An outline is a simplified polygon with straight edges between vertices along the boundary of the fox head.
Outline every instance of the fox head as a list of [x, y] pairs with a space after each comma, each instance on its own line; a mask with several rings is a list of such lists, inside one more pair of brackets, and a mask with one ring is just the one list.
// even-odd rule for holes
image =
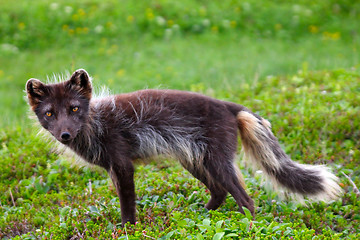
[[79, 69], [73, 73], [69, 80], [60, 83], [52, 84], [45, 84], [36, 79], [29, 79], [26, 84], [26, 91], [30, 107], [35, 113], [41, 125], [47, 130], [59, 141], [65, 144], [67, 144], [74, 140], [81, 129], [87, 120], [90, 100], [92, 95], [92, 88], [91, 81], [87, 72], [83, 69]]

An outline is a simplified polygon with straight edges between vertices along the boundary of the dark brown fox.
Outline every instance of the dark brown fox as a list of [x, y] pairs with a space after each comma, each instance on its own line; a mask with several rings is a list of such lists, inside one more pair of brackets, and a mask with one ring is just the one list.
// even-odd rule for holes
[[135, 223], [136, 219], [133, 160], [160, 155], [165, 155], [175, 158], [196, 178], [205, 184], [211, 193], [211, 197], [205, 208], [210, 209], [217, 209], [224, 201], [228, 192], [233, 196], [239, 207], [239, 212], [244, 213], [242, 207], [247, 207], [253, 215], [255, 212], [253, 200], [248, 196], [239, 179], [239, 170], [234, 161], [237, 149], [237, 139], [239, 131], [245, 157], [253, 161], [275, 183], [291, 192], [317, 200], [330, 200], [338, 198], [341, 193], [336, 176], [329, 172], [326, 167], [300, 164], [292, 161], [280, 147], [277, 139], [272, 133], [270, 123], [242, 105], [215, 99], [195, 93], [172, 90], [143, 90], [130, 93], [96, 98], [92, 98], [92, 85], [88, 73], [81, 69], [74, 72], [69, 80], [59, 83], [45, 84], [36, 79], [27, 80], [26, 87], [29, 104], [37, 116], [40, 124], [60, 142], [71, 149], [78, 155], [89, 163], [101, 166], [107, 170], [114, 184], [121, 203], [122, 223]]

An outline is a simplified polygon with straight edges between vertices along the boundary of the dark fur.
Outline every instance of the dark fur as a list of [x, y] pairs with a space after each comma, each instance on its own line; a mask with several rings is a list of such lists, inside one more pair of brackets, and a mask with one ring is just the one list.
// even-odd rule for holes
[[[122, 223], [135, 223], [135, 210], [134, 171], [133, 160], [160, 154], [174, 156], [195, 177], [204, 183], [211, 191], [211, 198], [205, 207], [209, 209], [217, 209], [225, 199], [228, 192], [233, 196], [239, 207], [240, 212], [244, 213], [242, 207], [247, 207], [254, 215], [254, 204], [240, 183], [238, 175], [239, 171], [233, 163], [237, 148], [238, 129], [240, 129], [242, 141], [250, 154], [258, 158], [263, 169], [283, 186], [294, 192], [305, 194], [316, 194], [324, 190], [323, 184], [325, 180], [320, 176], [318, 169], [310, 170], [302, 169], [290, 160], [280, 147], [276, 139], [260, 117], [252, 113], [245, 107], [237, 104], [218, 100], [194, 93], [171, 90], [147, 90], [96, 99], [92, 99], [92, 85], [85, 70], [77, 70], [67, 82], [46, 85], [35, 79], [30, 79], [26, 86], [30, 106], [37, 116], [42, 126], [46, 129], [59, 141], [63, 143], [88, 162], [101, 166], [107, 170], [114, 184], [121, 203]], [[277, 159], [275, 163], [266, 160], [272, 153]], [[259, 139], [264, 142], [265, 149], [258, 144]], [[242, 111], [251, 115], [241, 116]], [[73, 111], [73, 107], [78, 107], [77, 112]], [[45, 116], [48, 111], [52, 116]], [[256, 124], [257, 128], [252, 129]]]

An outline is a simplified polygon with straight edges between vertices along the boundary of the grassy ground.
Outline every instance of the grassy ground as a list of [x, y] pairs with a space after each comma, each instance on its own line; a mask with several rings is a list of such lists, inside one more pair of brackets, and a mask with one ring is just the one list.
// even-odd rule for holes
[[[189, 1], [114, 1], [83, 0], [79, 1], [60, 1], [56, 3], [19, 1], [15, 6], [12, 1], [3, 1], [0, 11], [0, 170], [0, 238], [31, 239], [76, 239], [80, 238], [151, 239], [239, 239], [248, 238], [339, 239], [360, 237], [360, 204], [353, 185], [360, 187], [360, 119], [360, 90], [359, 37], [358, 28], [360, 5], [352, 1], [285, 1]], [[44, 79], [53, 73], [70, 72], [78, 68], [85, 68], [94, 78], [95, 87], [106, 85], [115, 93], [155, 87], [191, 90], [245, 105], [272, 122], [273, 129], [287, 153], [298, 162], [316, 164], [327, 163], [339, 177], [345, 193], [341, 200], [327, 204], [321, 203], [302, 206], [290, 201], [280, 199], [277, 194], [267, 190], [267, 186], [258, 173], [243, 169], [249, 193], [257, 206], [255, 219], [239, 214], [234, 199], [229, 195], [225, 204], [217, 211], [205, 211], [203, 206], [209, 198], [209, 192], [175, 162], [165, 159], [147, 164], [138, 164], [136, 174], [137, 212], [138, 224], [120, 228], [120, 206], [114, 189], [105, 172], [97, 168], [81, 167], [69, 161], [70, 157], [54, 153], [54, 145], [43, 141], [28, 118], [28, 107], [23, 99], [25, 81], [31, 77]]]

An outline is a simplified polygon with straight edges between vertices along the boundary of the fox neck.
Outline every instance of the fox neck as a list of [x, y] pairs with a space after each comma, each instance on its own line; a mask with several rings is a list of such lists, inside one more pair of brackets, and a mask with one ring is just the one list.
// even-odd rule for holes
[[69, 147], [78, 155], [86, 161], [92, 164], [99, 165], [103, 156], [104, 152], [103, 146], [101, 144], [101, 139], [104, 133], [99, 116], [90, 106], [89, 114], [82, 127], [73, 141], [68, 144], [68, 148]]

